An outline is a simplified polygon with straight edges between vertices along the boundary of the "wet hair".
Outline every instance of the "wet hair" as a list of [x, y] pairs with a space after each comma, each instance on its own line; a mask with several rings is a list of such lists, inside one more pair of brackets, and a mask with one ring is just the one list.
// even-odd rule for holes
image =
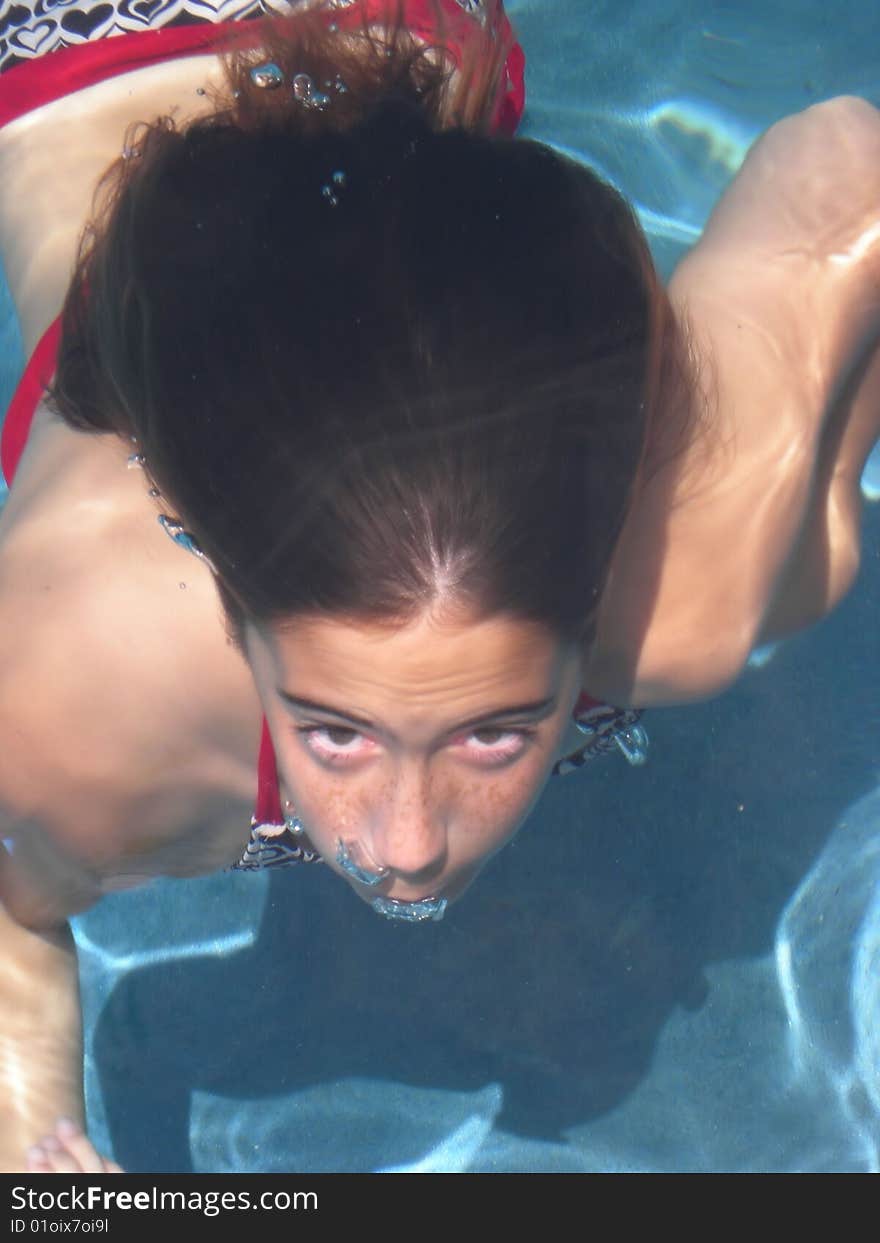
[[[456, 77], [447, 54], [419, 45], [405, 31], [400, 5], [391, 3], [384, 31], [332, 32], [323, 4], [266, 24], [260, 50], [230, 50], [225, 59], [226, 85], [211, 115], [180, 127], [166, 116], [129, 132], [126, 153], [105, 174], [65, 303], [59, 364], [51, 396], [59, 415], [73, 428], [136, 438], [165, 506], [193, 533], [213, 565], [231, 633], [240, 646], [246, 621], [264, 627], [308, 614], [399, 624], [441, 604], [538, 622], [565, 640], [588, 635], [637, 475], [649, 457], [656, 396], [674, 349], [674, 328], [641, 231], [627, 202], [591, 170], [539, 143], [490, 133], [493, 105], [509, 47], [498, 29], [499, 5], [489, 0], [485, 28], [474, 20]], [[279, 65], [287, 82], [304, 72], [332, 98], [326, 108], [302, 106], [288, 90], [260, 90], [249, 70], [267, 59]]]

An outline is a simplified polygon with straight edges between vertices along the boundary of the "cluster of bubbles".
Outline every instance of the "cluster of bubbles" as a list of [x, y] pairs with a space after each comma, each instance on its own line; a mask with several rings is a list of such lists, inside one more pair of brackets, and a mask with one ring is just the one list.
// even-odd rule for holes
[[[316, 88], [313, 78], [307, 73], [301, 72], [294, 75], [291, 81], [293, 98], [305, 107], [323, 109], [331, 103], [331, 97]], [[250, 71], [251, 81], [260, 89], [274, 90], [284, 85], [285, 80], [283, 72], [279, 66], [273, 62], [267, 62], [254, 66]], [[339, 201], [336, 191], [346, 185], [346, 175], [341, 169], [333, 172], [330, 183], [321, 186], [322, 195], [329, 205], [336, 207]], [[338, 73], [335, 78], [324, 83], [324, 87], [340, 94], [347, 92], [347, 86]]]
[[326, 184], [322, 186], [321, 191], [322, 195], [330, 206], [337, 206], [339, 200], [334, 188], [339, 189], [343, 188], [346, 184], [347, 179], [344, 171], [338, 170], [333, 172], [331, 179], [331, 184]]
[[[309, 74], [301, 72], [294, 75], [291, 82], [293, 97], [296, 101], [309, 108], [325, 109], [331, 102], [331, 96], [317, 89], [314, 81]], [[254, 85], [261, 89], [274, 90], [284, 85], [285, 80], [283, 72], [273, 61], [254, 66], [250, 71], [250, 78]], [[346, 93], [347, 86], [338, 74], [335, 79], [329, 80], [324, 83], [325, 88], [334, 90], [337, 94]]]

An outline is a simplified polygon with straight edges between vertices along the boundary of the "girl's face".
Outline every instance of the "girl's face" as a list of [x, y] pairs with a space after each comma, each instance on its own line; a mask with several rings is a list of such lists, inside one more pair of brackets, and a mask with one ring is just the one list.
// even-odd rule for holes
[[[582, 649], [559, 641], [540, 625], [500, 616], [481, 621], [427, 617], [398, 628], [326, 618], [299, 618], [282, 628], [246, 631], [248, 655], [276, 749], [283, 798], [289, 799], [319, 854], [368, 902], [378, 897], [405, 904], [429, 898], [453, 900], [469, 885], [487, 860], [511, 838], [533, 805], [559, 753], [581, 685]], [[352, 877], [358, 867], [379, 880], [369, 885]]]

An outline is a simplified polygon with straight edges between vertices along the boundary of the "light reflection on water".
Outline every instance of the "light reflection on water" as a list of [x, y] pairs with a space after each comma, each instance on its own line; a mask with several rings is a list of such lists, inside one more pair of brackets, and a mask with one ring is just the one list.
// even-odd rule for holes
[[[198, 1169], [635, 1169], [878, 1169], [880, 1096], [880, 796], [873, 790], [828, 821], [829, 839], [804, 868], [764, 954], [715, 958], [706, 965], [707, 995], [698, 1009], [675, 1008], [657, 1033], [651, 1062], [634, 1088], [603, 1116], [576, 1123], [552, 1139], [514, 1133], [504, 1125], [505, 1086], [493, 1080], [465, 1091], [347, 1075], [250, 1099], [235, 1095], [235, 1080], [194, 1088], [188, 1105], [190, 1150]], [[844, 90], [880, 102], [879, 6], [852, 4], [837, 12], [814, 0], [775, 7], [705, 3], [592, 4], [585, 23], [583, 0], [512, 0], [508, 6], [529, 55], [529, 108], [525, 132], [595, 166], [634, 201], [664, 275], [694, 240], [753, 137], [776, 118]], [[247, 876], [175, 884], [115, 897], [74, 923], [82, 958], [90, 1124], [104, 1148], [144, 1120], [107, 1113], [92, 1037], [106, 1003], [124, 980], [241, 958], [256, 951], [266, 900], [265, 878]], [[22, 366], [20, 336], [5, 284], [0, 280], [0, 408], [5, 407]], [[676, 802], [666, 787], [687, 764], [686, 748], [654, 752], [655, 796]], [[754, 678], [779, 678], [778, 664], [797, 660], [788, 647], [756, 654]], [[824, 706], [837, 685], [825, 666], [815, 695], [813, 733], [825, 728]], [[679, 817], [698, 816], [703, 795], [699, 776], [686, 775]], [[875, 780], [874, 752], [860, 742], [853, 760], [863, 789]], [[601, 783], [632, 779], [623, 764], [579, 787], [586, 807]], [[289, 956], [291, 971], [305, 971], [306, 938], [297, 944], [272, 944], [272, 953]], [[769, 848], [789, 801], [782, 787], [763, 827]], [[866, 497], [880, 500], [880, 453], [875, 452], [862, 479]], [[799, 651], [803, 679], [814, 674], [816, 639]], [[228, 1000], [230, 1026], [251, 1003], [241, 989]], [[860, 729], [874, 697], [864, 695], [852, 707], [853, 729]], [[877, 570], [869, 565], [858, 591], [877, 594]], [[335, 1021], [330, 1011], [308, 1016], [317, 1027]], [[845, 640], [835, 654], [842, 669], [851, 656]], [[655, 802], [645, 808], [652, 817], [670, 812]], [[745, 703], [754, 691], [749, 683], [736, 692]], [[806, 769], [786, 774], [794, 786], [805, 776]], [[133, 1009], [124, 1022], [147, 1024]], [[215, 1033], [198, 1032], [208, 1048]], [[572, 1022], [572, 1043], [584, 1035]]]

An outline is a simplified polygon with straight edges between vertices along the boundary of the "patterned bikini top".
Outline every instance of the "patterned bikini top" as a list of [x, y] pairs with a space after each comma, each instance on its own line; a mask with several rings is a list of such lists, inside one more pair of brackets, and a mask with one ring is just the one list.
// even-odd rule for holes
[[[265, 719], [260, 751], [257, 808], [252, 820], [249, 839], [241, 859], [228, 870], [253, 871], [296, 864], [322, 862], [321, 856], [310, 846], [301, 834], [291, 831], [284, 819], [281, 809], [275, 754]], [[631, 765], [642, 765], [647, 759], [648, 735], [639, 722], [642, 715], [640, 710], [615, 708], [582, 694], [575, 707], [573, 719], [585, 737], [584, 743], [576, 752], [559, 760], [552, 770], [554, 776], [568, 774], [581, 768], [590, 760], [613, 751], [620, 751]]]
[[0, 4], [0, 73], [14, 66], [58, 50], [127, 34], [139, 33], [164, 27], [203, 24], [287, 14], [296, 6], [283, 0], [135, 0], [32, 0], [31, 4], [13, 2]]
[[[311, 0], [34, 0], [30, 3], [0, 0], [0, 74], [17, 65], [59, 50], [118, 36], [169, 27], [248, 20], [268, 16], [283, 16]], [[482, 0], [453, 0], [459, 7], [480, 21], [486, 21]], [[355, 0], [335, 0], [334, 6], [343, 9], [354, 6]]]

